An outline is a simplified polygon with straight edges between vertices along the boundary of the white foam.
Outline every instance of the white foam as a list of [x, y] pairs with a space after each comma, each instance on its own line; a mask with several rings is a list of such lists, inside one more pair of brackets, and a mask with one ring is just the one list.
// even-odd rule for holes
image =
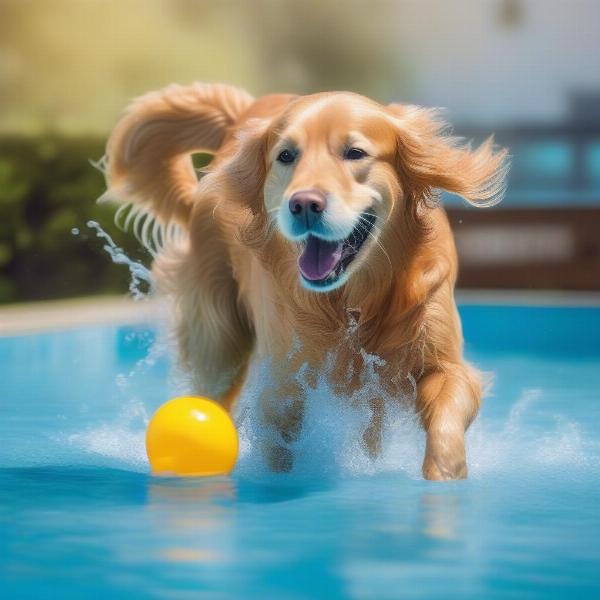
[[[317, 378], [316, 385], [311, 385], [301, 369], [296, 378], [304, 393], [305, 399], [302, 431], [297, 440], [286, 444], [280, 434], [264, 422], [259, 402], [262, 395], [268, 393], [271, 383], [269, 362], [265, 361], [251, 365], [249, 380], [242, 391], [238, 406], [237, 422], [241, 444], [240, 457], [236, 472], [240, 477], [262, 477], [269, 471], [263, 450], [270, 445], [286, 446], [294, 456], [291, 475], [302, 478], [319, 476], [332, 477], [380, 472], [386, 470], [401, 470], [415, 476], [420, 467], [416, 467], [417, 458], [423, 451], [422, 435], [415, 423], [414, 415], [402, 408], [398, 401], [387, 398], [377, 380], [374, 368], [379, 359], [364, 353], [366, 365], [361, 389], [351, 397], [338, 395], [328, 382], [327, 369], [333, 362], [332, 358]], [[370, 420], [369, 402], [374, 393], [386, 399], [386, 415], [381, 456], [374, 461], [370, 458], [362, 441], [362, 435]], [[283, 411], [293, 399], [273, 398]]]
[[567, 471], [600, 470], [600, 444], [590, 436], [584, 434], [581, 424], [563, 414], [552, 414], [554, 424], [551, 429], [546, 427], [542, 432], [531, 424], [537, 417], [531, 414], [544, 402], [544, 393], [542, 389], [526, 389], [513, 405], [505, 422], [498, 422], [479, 418], [467, 434], [467, 445], [471, 477], [481, 478], [494, 474], [500, 474], [510, 472], [529, 474], [550, 469], [555, 473]]
[[105, 466], [143, 472], [147, 471], [148, 465], [145, 449], [145, 434], [143, 430], [132, 430], [126, 427], [120, 427], [107, 424], [68, 436], [67, 441], [76, 454], [83, 455], [84, 460], [76, 462], [98, 466]]

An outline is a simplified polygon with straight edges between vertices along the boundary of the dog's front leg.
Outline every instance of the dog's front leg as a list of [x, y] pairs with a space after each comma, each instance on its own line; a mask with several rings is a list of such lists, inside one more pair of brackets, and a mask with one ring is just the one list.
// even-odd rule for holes
[[363, 433], [362, 439], [366, 449], [372, 460], [378, 457], [381, 451], [383, 431], [383, 425], [385, 413], [385, 404], [383, 398], [379, 397], [374, 397], [369, 402], [369, 406], [371, 413], [369, 421]]
[[304, 390], [295, 380], [289, 381], [282, 380], [262, 392], [260, 402], [263, 416], [265, 423], [271, 431], [272, 435], [265, 438], [262, 442], [264, 455], [271, 470], [278, 472], [289, 472], [293, 467], [293, 454], [289, 445], [298, 439], [302, 428], [304, 412]]
[[431, 480], [440, 480], [463, 479], [467, 477], [464, 436], [466, 430], [478, 412], [481, 395], [481, 387], [478, 374], [466, 364], [443, 364], [441, 368], [425, 375], [417, 385], [417, 408], [427, 435], [426, 450], [422, 469], [424, 477]]

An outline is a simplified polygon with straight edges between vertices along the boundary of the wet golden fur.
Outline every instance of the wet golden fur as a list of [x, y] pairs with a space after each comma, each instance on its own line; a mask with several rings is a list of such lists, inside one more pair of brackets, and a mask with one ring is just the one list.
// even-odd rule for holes
[[[336, 363], [330, 375], [332, 384], [350, 393], [360, 384], [361, 348], [384, 359], [380, 374], [387, 395], [406, 397], [402, 382], [413, 381], [416, 387], [416, 408], [428, 437], [422, 473], [429, 479], [453, 479], [467, 476], [463, 434], [478, 412], [481, 394], [480, 375], [463, 360], [461, 327], [453, 296], [458, 264], [453, 239], [444, 210], [435, 201], [440, 188], [460, 195], [473, 204], [488, 205], [500, 199], [504, 186], [505, 152], [493, 150], [491, 140], [474, 150], [449, 136], [435, 111], [405, 105], [383, 105], [351, 93], [330, 93], [305, 96], [274, 95], [255, 100], [244, 91], [229, 86], [198, 84], [187, 87], [173, 86], [136, 100], [115, 128], [107, 147], [109, 194], [147, 207], [161, 223], [177, 222], [189, 232], [189, 243], [160, 253], [153, 267], [160, 287], [176, 298], [177, 332], [182, 363], [193, 375], [197, 392], [218, 398], [230, 408], [243, 381], [251, 355], [271, 358], [274, 366], [272, 387], [260, 401], [265, 418], [279, 430], [283, 443], [293, 440], [302, 427], [303, 393], [292, 375], [305, 363], [316, 372], [329, 352], [335, 351]], [[298, 245], [283, 234], [276, 217], [294, 189], [318, 188], [334, 198], [339, 217], [331, 221], [334, 229], [372, 204], [377, 215], [376, 229], [350, 268], [345, 285], [323, 294], [301, 286], [298, 270]], [[373, 456], [378, 452], [385, 404], [381, 398], [370, 398], [372, 419], [362, 438]], [[368, 147], [368, 160], [351, 164], [341, 158], [340, 148], [357, 140]], [[302, 154], [295, 167], [285, 170], [274, 160], [277, 150], [290, 143]], [[274, 469], [288, 469], [293, 458], [284, 445], [266, 449]], [[198, 180], [190, 154], [201, 151], [215, 154], [207, 173]], [[348, 343], [349, 318], [358, 319], [353, 344]], [[298, 350], [289, 358], [293, 343]]]

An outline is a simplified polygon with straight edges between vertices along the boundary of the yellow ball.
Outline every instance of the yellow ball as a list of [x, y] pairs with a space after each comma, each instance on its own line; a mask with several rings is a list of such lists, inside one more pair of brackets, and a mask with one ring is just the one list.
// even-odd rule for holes
[[236, 429], [228, 413], [218, 404], [205, 398], [197, 397], [178, 397], [167, 402], [158, 409], [150, 421], [146, 435], [146, 448], [153, 474], [158, 475], [201, 476], [210, 476], [227, 474], [234, 468], [238, 452], [238, 438]]

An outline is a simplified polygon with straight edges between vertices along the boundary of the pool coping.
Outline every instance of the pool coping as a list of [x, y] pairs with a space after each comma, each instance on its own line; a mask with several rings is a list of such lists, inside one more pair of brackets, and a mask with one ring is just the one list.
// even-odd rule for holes
[[152, 322], [158, 313], [158, 302], [152, 299], [134, 300], [125, 296], [96, 296], [63, 300], [42, 301], [12, 305], [0, 306], [0, 337], [31, 334], [76, 328], [87, 325], [113, 325]]
[[560, 307], [600, 307], [600, 292], [590, 291], [533, 290], [507, 289], [460, 289], [455, 292], [458, 305], [487, 305], [522, 306], [527, 305], [537, 307], [549, 306]]
[[[87, 325], [111, 325], [144, 323], [154, 321], [159, 313], [159, 300], [148, 298], [136, 301], [126, 296], [99, 296], [91, 297], [51, 301], [46, 301], [0, 306], [0, 337], [22, 335], [75, 328]], [[600, 293], [594, 292], [529, 291], [517, 290], [458, 290], [456, 296], [459, 305], [549, 306], [566, 307], [600, 307]]]

